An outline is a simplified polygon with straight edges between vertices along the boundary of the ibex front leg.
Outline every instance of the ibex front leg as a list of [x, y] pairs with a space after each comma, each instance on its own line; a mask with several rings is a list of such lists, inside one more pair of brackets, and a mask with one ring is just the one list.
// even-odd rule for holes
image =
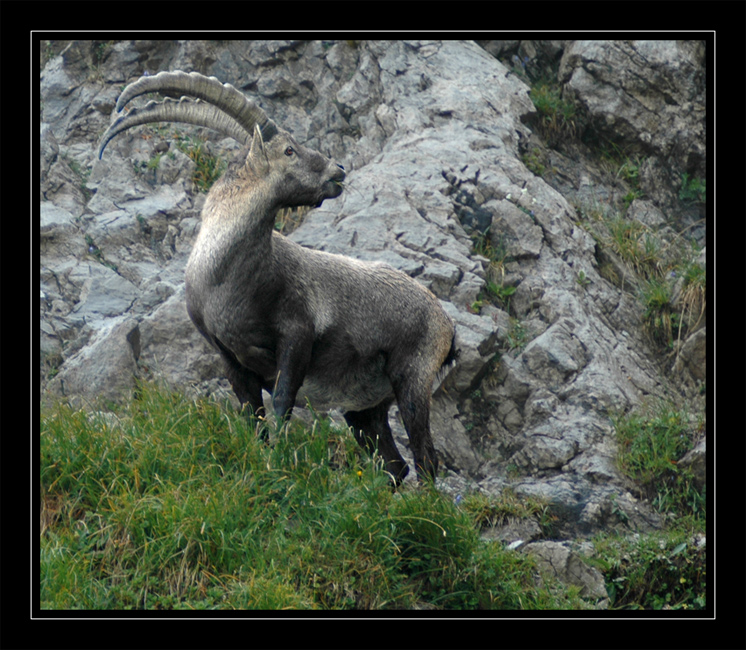
[[260, 376], [242, 365], [237, 359], [216, 337], [214, 341], [220, 352], [222, 358], [226, 375], [230, 382], [242, 408], [248, 411], [249, 421], [255, 424], [260, 437], [264, 442], [268, 442], [268, 435], [264, 427], [259, 426], [259, 420], [264, 419], [265, 413], [262, 398], [262, 384]]
[[308, 331], [301, 328], [297, 328], [279, 338], [276, 352], [277, 366], [277, 372], [272, 401], [279, 427], [283, 425], [290, 417], [299, 389], [303, 383], [310, 360], [313, 342], [312, 337]]

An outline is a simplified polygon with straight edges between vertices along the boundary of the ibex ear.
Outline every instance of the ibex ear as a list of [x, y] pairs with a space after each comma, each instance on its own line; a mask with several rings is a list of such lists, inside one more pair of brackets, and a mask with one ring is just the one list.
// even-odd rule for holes
[[263, 139], [258, 123], [254, 128], [253, 137], [249, 153], [247, 158], [247, 162], [256, 173], [260, 175], [266, 175], [269, 171], [269, 163], [266, 152]]

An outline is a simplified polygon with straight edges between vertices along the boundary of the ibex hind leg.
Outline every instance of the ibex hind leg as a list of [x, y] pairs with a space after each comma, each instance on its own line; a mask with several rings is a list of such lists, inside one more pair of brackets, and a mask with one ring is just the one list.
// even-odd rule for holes
[[431, 436], [429, 423], [430, 401], [429, 392], [423, 393], [415, 388], [411, 383], [404, 381], [396, 390], [396, 397], [402, 419], [408, 434], [419, 480], [435, 480], [438, 466], [438, 462]]
[[393, 478], [396, 486], [400, 485], [408, 473], [409, 469], [397, 448], [392, 435], [388, 420], [388, 413], [392, 400], [387, 400], [377, 406], [361, 411], [349, 411], [343, 414], [347, 423], [352, 428], [354, 436], [360, 445], [372, 454], [377, 450], [384, 460], [384, 468]]

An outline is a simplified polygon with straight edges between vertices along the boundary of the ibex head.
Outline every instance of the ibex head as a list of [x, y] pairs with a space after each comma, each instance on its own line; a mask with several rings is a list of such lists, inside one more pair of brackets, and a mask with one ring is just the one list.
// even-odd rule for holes
[[[268, 184], [271, 195], [276, 198], [277, 207], [295, 207], [303, 205], [319, 206], [326, 198], [336, 198], [343, 190], [342, 182], [345, 177], [344, 168], [320, 154], [297, 143], [291, 134], [281, 129], [268, 140], [263, 137], [261, 129], [258, 124], [254, 128], [250, 150], [245, 160], [244, 172]], [[241, 177], [241, 171], [236, 170], [237, 176]]]
[[291, 134], [277, 126], [264, 111], [230, 84], [224, 84], [214, 77], [206, 77], [196, 72], [188, 73], [177, 71], [143, 77], [128, 86], [119, 97], [116, 107], [119, 113], [134, 98], [145, 93], [154, 92], [182, 98], [148, 102], [144, 107], [133, 109], [113, 123], [103, 135], [99, 149], [99, 158], [112, 138], [133, 126], [157, 122], [182, 122], [210, 128], [229, 136], [241, 144], [250, 146], [246, 159], [231, 169], [231, 176], [263, 180], [271, 186], [269, 193], [277, 203], [275, 207], [316, 206], [326, 199], [339, 196], [345, 176], [343, 168], [326, 157], [297, 143]]

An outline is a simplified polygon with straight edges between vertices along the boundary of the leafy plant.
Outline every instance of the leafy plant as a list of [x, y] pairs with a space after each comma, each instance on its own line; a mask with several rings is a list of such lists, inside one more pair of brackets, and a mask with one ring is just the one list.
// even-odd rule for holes
[[623, 179], [630, 185], [631, 189], [623, 198], [623, 203], [626, 209], [636, 199], [644, 197], [644, 194], [640, 187], [640, 170], [644, 159], [639, 156], [634, 155], [625, 158], [618, 170], [617, 176]]
[[546, 168], [541, 154], [538, 149], [535, 149], [526, 153], [522, 154], [521, 159], [524, 164], [531, 172], [537, 176], [543, 176]]
[[503, 285], [493, 281], [487, 281], [485, 284], [485, 289], [489, 295], [495, 299], [500, 304], [505, 305], [510, 297], [515, 293], [516, 287]]
[[642, 159], [637, 156], [627, 157], [618, 170], [617, 175], [631, 184], [634, 188], [639, 189], [639, 175]]
[[692, 178], [687, 173], [683, 173], [681, 185], [679, 192], [679, 199], [688, 203], [706, 203], [706, 179]]
[[510, 328], [506, 336], [506, 342], [510, 351], [516, 350], [519, 352], [523, 350], [529, 342], [526, 330], [523, 324], [517, 318], [510, 318]]
[[88, 188], [87, 185], [89, 179], [92, 171], [92, 167], [84, 168], [73, 158], [66, 154], [62, 154], [61, 156], [67, 163], [72, 172], [79, 178], [79, 182], [78, 186], [84, 197], [85, 201], [89, 201], [93, 194]]
[[642, 198], [643, 194], [638, 190], [631, 190], [623, 197], [622, 201], [625, 208], [629, 208], [633, 201], [639, 198]]

